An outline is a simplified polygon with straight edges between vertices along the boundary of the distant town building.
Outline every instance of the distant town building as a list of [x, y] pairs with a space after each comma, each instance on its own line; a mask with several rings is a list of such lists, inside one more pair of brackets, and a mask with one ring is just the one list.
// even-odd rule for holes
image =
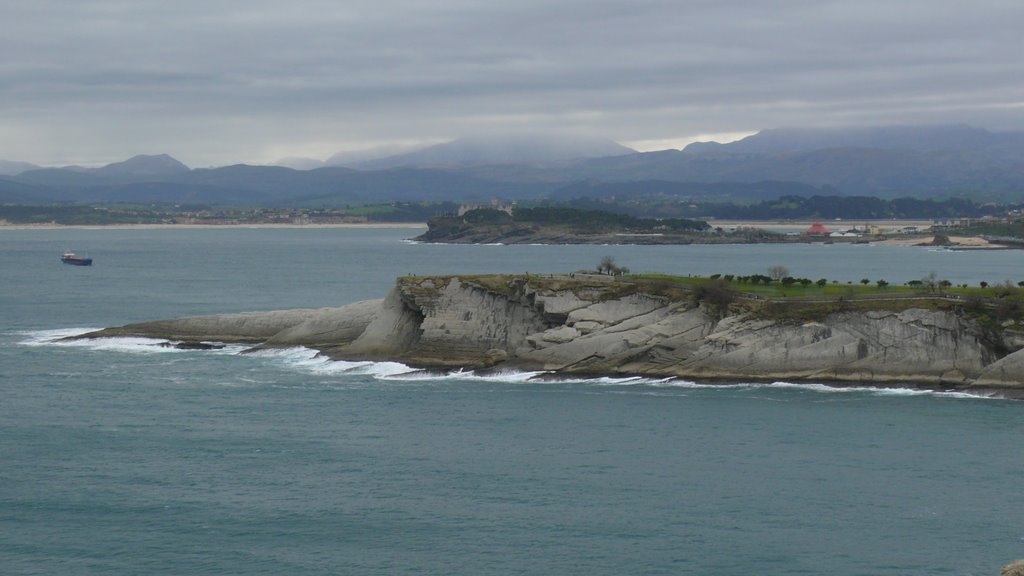
[[832, 237], [845, 237], [858, 238], [862, 236], [861, 231], [855, 227], [848, 230], [841, 232], [834, 232], [829, 235]]
[[501, 211], [511, 215], [515, 206], [515, 202], [503, 202], [493, 198], [489, 204], [461, 204], [458, 210], [458, 216], [462, 216], [467, 212], [478, 209], [491, 209]]
[[806, 236], [828, 236], [831, 234], [820, 222], [816, 222], [806, 230], [803, 234]]

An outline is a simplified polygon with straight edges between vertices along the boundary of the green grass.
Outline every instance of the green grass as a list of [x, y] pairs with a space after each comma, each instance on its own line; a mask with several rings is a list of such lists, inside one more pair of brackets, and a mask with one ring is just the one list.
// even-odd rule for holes
[[[904, 297], [916, 295], [924, 297], [931, 295], [948, 294], [965, 298], [1000, 299], [1014, 299], [1024, 301], [1024, 289], [1016, 286], [1009, 287], [998, 285], [983, 288], [979, 286], [970, 286], [966, 288], [953, 286], [932, 291], [923, 287], [915, 287], [903, 285], [888, 285], [880, 288], [876, 283], [863, 284], [859, 283], [829, 283], [822, 287], [815, 283], [805, 286], [796, 284], [786, 287], [778, 282], [772, 282], [767, 285], [760, 283], [740, 282], [733, 280], [726, 285], [742, 294], [753, 295], [765, 298], [781, 299], [827, 298], [838, 299], [875, 298], [889, 296]], [[686, 287], [713, 280], [709, 277], [691, 276], [686, 277], [661, 274], [633, 274], [623, 277], [628, 279], [677, 283]]]
[[[872, 302], [889, 297], [896, 299], [939, 297], [944, 295], [955, 296], [965, 301], [978, 300], [993, 302], [1024, 302], [1024, 288], [1000, 285], [985, 287], [950, 287], [933, 291], [924, 288], [899, 285], [880, 287], [873, 283], [829, 284], [822, 286], [811, 284], [805, 287], [798, 283], [786, 288], [776, 281], [767, 285], [760, 283], [740, 282], [734, 281], [723, 284], [741, 296], [794, 302], [823, 299], [838, 301], [853, 301], [860, 300]], [[610, 277], [591, 278], [581, 275], [571, 278], [566, 274], [551, 275], [545, 274], [485, 274], [481, 275], [457, 275], [462, 279], [498, 293], [512, 294], [515, 280], [528, 280], [532, 287], [554, 291], [598, 288], [609, 291], [611, 298], [641, 289], [646, 292], [674, 299], [685, 299], [694, 286], [711, 281], [709, 277], [656, 274], [631, 274], [614, 278]], [[402, 281], [418, 283], [429, 277], [404, 277]], [[447, 280], [455, 276], [431, 276], [429, 278]]]
[[[737, 299], [727, 297], [720, 310], [721, 314], [748, 312], [765, 319], [801, 322], [820, 321], [837, 312], [875, 311], [899, 312], [911, 308], [958, 312], [973, 317], [997, 334], [1006, 326], [1024, 326], [1024, 289], [1004, 286], [950, 288], [937, 292], [903, 286], [889, 286], [881, 288], [874, 284], [836, 284], [783, 287], [774, 282], [769, 285], [731, 282], [718, 281], [741, 297]], [[581, 274], [571, 277], [567, 275], [485, 274], [481, 275], [427, 276], [405, 276], [398, 279], [406, 292], [415, 296], [431, 296], [455, 278], [488, 291], [514, 299], [524, 296], [523, 288], [526, 283], [532, 290], [572, 292], [588, 300], [613, 300], [637, 293], [663, 297], [671, 301], [692, 301], [700, 297], [694, 288], [713, 279], [705, 277], [686, 277], [658, 274], [639, 274], [613, 278], [609, 276], [591, 277]], [[943, 298], [944, 294], [958, 298]]]

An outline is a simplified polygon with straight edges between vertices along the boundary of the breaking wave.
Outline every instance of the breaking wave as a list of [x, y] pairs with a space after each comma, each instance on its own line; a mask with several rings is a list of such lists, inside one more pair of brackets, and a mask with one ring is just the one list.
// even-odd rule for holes
[[[72, 340], [63, 339], [98, 330], [98, 328], [67, 328], [61, 329], [34, 331], [21, 333], [24, 337], [20, 344], [28, 346], [53, 346], [77, 348], [100, 351], [146, 354], [169, 353], [184, 353], [193, 351], [176, 348], [174, 342], [164, 339], [133, 337], [120, 337]], [[228, 355], [235, 355], [245, 350], [246, 346], [230, 344], [218, 349], [202, 351], [206, 353]]]
[[821, 394], [868, 394], [880, 396], [937, 396], [963, 398], [980, 398], [981, 396], [961, 392], [909, 387], [911, 386], [880, 386], [818, 383], [810, 382], [797, 383], [784, 381], [753, 383], [749, 382], [731, 383], [701, 383], [683, 380], [673, 380], [669, 386], [699, 389], [768, 390], [787, 390], [811, 392]]
[[303, 347], [292, 347], [288, 348], [260, 350], [250, 353], [249, 356], [278, 359], [287, 366], [309, 372], [326, 375], [335, 374], [339, 375], [350, 374], [367, 375], [381, 379], [409, 374], [414, 374], [421, 371], [403, 364], [395, 362], [369, 362], [333, 361], [322, 355], [316, 350]]
[[[956, 391], [947, 391], [907, 386], [881, 386], [785, 382], [699, 382], [673, 377], [611, 376], [586, 376], [566, 375], [543, 371], [488, 370], [460, 370], [444, 371], [419, 369], [397, 362], [351, 361], [332, 360], [313, 349], [302, 347], [259, 350], [244, 355], [276, 361], [288, 368], [324, 376], [360, 375], [383, 381], [437, 380], [441, 381], [522, 384], [551, 384], [605, 387], [694, 390], [750, 391], [767, 390], [787, 390], [820, 394], [865, 394], [879, 396], [936, 396], [958, 398], [979, 398], [983, 396]], [[241, 356], [249, 347], [230, 343], [219, 349], [195, 351], [178, 349], [165, 339], [123, 337], [80, 340], [62, 340], [68, 337], [84, 334], [97, 329], [83, 327], [23, 332], [20, 344], [28, 346], [49, 346], [72, 347], [103, 352], [142, 354], [212, 354]]]

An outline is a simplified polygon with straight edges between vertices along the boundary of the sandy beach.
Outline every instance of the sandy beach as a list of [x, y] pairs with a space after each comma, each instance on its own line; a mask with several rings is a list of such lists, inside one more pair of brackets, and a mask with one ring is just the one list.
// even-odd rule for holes
[[[958, 246], [980, 248], [1007, 248], [1004, 245], [992, 243], [985, 239], [980, 237], [958, 236], [948, 236], [951, 245]], [[921, 245], [931, 245], [934, 240], [934, 236], [917, 236], [910, 238], [896, 238], [878, 241], [872, 243], [883, 245], [908, 245], [912, 246]]]

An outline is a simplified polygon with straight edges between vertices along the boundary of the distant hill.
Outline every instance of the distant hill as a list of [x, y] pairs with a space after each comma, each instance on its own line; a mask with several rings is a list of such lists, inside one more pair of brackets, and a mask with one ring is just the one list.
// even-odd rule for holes
[[12, 161], [4, 160], [0, 160], [0, 175], [16, 175], [26, 171], [39, 168], [37, 165], [25, 162]]
[[189, 167], [177, 160], [166, 154], [157, 155], [138, 155], [122, 162], [113, 163], [97, 169], [93, 172], [102, 177], [155, 177], [176, 175], [189, 172]]
[[275, 206], [298, 205], [310, 207], [398, 201], [482, 201], [496, 197], [506, 199], [641, 198], [680, 201], [695, 197], [708, 201], [751, 201], [790, 196], [963, 197], [979, 200], [1024, 200], [1024, 132], [991, 132], [967, 126], [838, 129], [771, 129], [730, 144], [694, 144], [685, 149], [638, 153], [607, 140], [554, 137], [467, 138], [413, 152], [361, 163], [358, 169], [332, 166], [301, 170], [280, 166], [232, 166], [193, 170], [168, 155], [138, 156], [99, 168], [36, 168], [0, 178], [0, 202], [176, 202]]
[[421, 150], [357, 164], [359, 168], [372, 169], [402, 166], [431, 167], [464, 167], [495, 164], [526, 164], [559, 162], [577, 159], [627, 155], [637, 151], [607, 139], [572, 136], [511, 135], [512, 136], [468, 137], [442, 144], [435, 145]]
[[375, 170], [400, 167], [445, 168], [463, 168], [486, 165], [512, 165], [560, 162], [577, 159], [630, 154], [636, 151], [607, 139], [580, 137], [540, 135], [508, 135], [504, 136], [468, 137], [449, 142], [432, 145], [393, 145], [338, 152], [324, 161], [308, 158], [282, 158], [275, 165], [304, 170], [335, 166], [349, 167], [367, 170]]
[[532, 183], [487, 181], [454, 171], [414, 168], [363, 171], [331, 166], [302, 172], [284, 167], [237, 165], [218, 168], [175, 171], [160, 177], [138, 176], [133, 179], [106, 172], [84, 172], [62, 169], [42, 169], [30, 171], [17, 176], [0, 178], [0, 202], [57, 202], [151, 202], [281, 206], [343, 206], [354, 203], [379, 203], [391, 201], [485, 201], [495, 197], [514, 199], [544, 196], [553, 186]]
[[1024, 132], [995, 133], [968, 127], [939, 128], [934, 127], [912, 128], [901, 127], [839, 131], [797, 130], [767, 131], [730, 144], [694, 144], [681, 151], [671, 150], [583, 161], [565, 171], [579, 180], [618, 181], [660, 180], [682, 182], [737, 182], [786, 181], [834, 188], [841, 194], [894, 197], [911, 195], [929, 197], [963, 194], [989, 198], [1024, 198]]
[[430, 144], [396, 144], [392, 145], [377, 146], [363, 149], [342, 151], [335, 153], [322, 163], [327, 166], [359, 167], [364, 163], [381, 160], [387, 158], [408, 154], [422, 150], [430, 146]]
[[556, 201], [566, 201], [579, 198], [614, 199], [620, 202], [645, 201], [678, 201], [698, 199], [711, 199], [717, 201], [732, 201], [771, 200], [786, 196], [812, 196], [822, 194], [835, 194], [835, 190], [829, 187], [821, 188], [798, 182], [765, 181], [752, 183], [730, 182], [714, 182], [710, 183], [647, 180], [627, 182], [577, 182], [557, 189], [550, 194], [549, 198]]
[[783, 128], [764, 130], [735, 142], [722, 144], [711, 142], [691, 144], [684, 149], [689, 153], [770, 154], [801, 152], [838, 148], [865, 148], [889, 150], [911, 150], [921, 152], [980, 149], [1001, 144], [1010, 136], [1024, 144], [1024, 133], [993, 133], [983, 129], [964, 125], [942, 126], [897, 126], [830, 128]]
[[272, 165], [299, 170], [310, 170], [326, 166], [324, 161], [312, 158], [298, 157], [287, 157], [278, 160]]
[[0, 204], [44, 204], [52, 202], [55, 200], [47, 191], [38, 187], [13, 180], [7, 177], [0, 177]]
[[102, 184], [103, 180], [90, 171], [84, 171], [73, 168], [39, 168], [22, 173], [10, 179], [21, 183], [48, 188], [64, 189], [73, 190]]

